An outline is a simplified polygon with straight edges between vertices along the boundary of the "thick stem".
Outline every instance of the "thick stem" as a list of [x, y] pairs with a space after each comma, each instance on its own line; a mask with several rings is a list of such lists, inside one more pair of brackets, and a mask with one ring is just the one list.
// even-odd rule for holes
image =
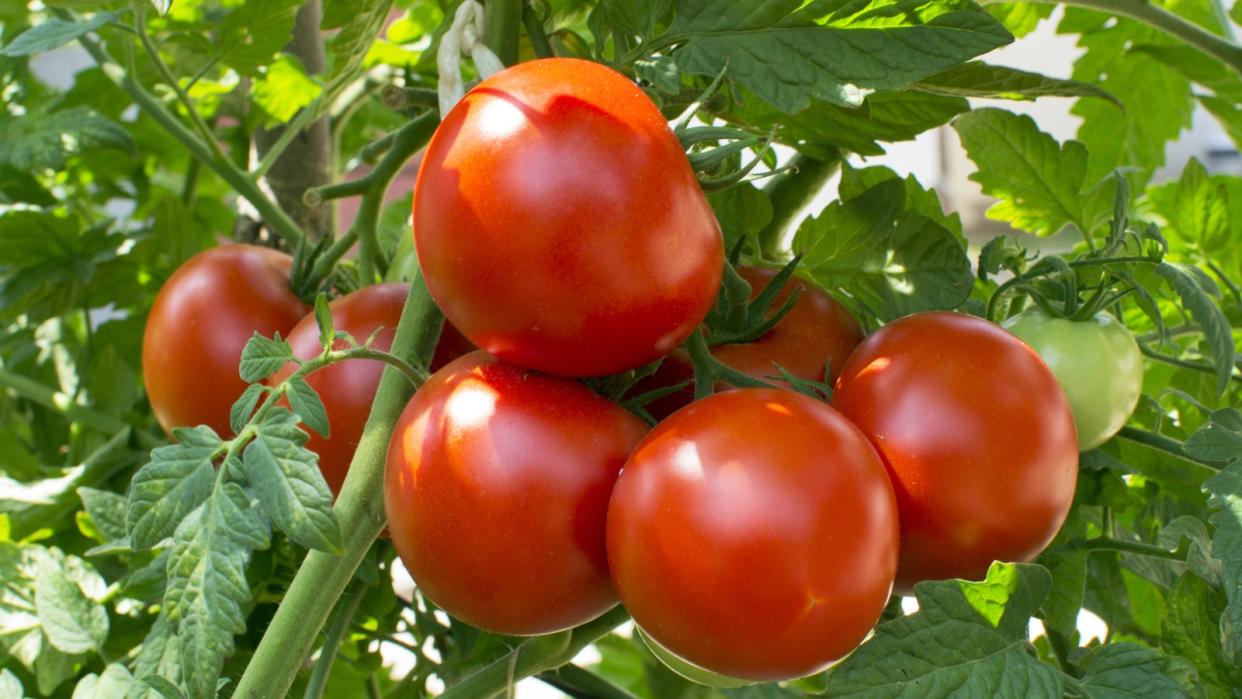
[[[304, 658], [311, 652], [318, 633], [369, 548], [384, 526], [383, 478], [388, 444], [395, 423], [413, 391], [408, 381], [397, 369], [386, 368], [362, 436], [335, 507], [344, 537], [344, 553], [338, 556], [314, 550], [308, 553], [239, 682], [235, 696], [246, 699], [268, 698], [281, 699], [286, 695]], [[420, 277], [413, 282], [390, 352], [424, 367], [432, 355], [443, 320]]]
[[464, 678], [441, 695], [441, 699], [488, 699], [500, 693], [523, 678], [556, 668], [569, 662], [584, 648], [610, 632], [629, 618], [623, 607], [617, 606], [602, 616], [572, 630], [544, 636], [529, 638], [505, 655]]
[[[1202, 52], [1219, 60], [1238, 74], [1242, 76], [1242, 48], [1228, 40], [1209, 31], [1147, 0], [1066, 0], [1065, 5], [1077, 6], [1132, 18], [1147, 24], [1181, 40]], [[1056, 0], [1038, 0], [1042, 2], [1053, 2]]]
[[61, 414], [68, 420], [107, 434], [115, 434], [127, 428], [126, 423], [120, 419], [74, 402], [72, 396], [55, 390], [37, 381], [4, 369], [0, 367], [0, 387], [9, 389], [19, 396], [57, 412]]
[[767, 259], [780, 259], [784, 257], [783, 244], [787, 237], [787, 231], [793, 220], [820, 191], [840, 166], [840, 159], [818, 160], [799, 154], [794, 164], [795, 170], [775, 179], [766, 189], [772, 203], [773, 217], [769, 224], [757, 235], [761, 255]]
[[484, 42], [497, 56], [505, 66], [511, 66], [518, 62], [521, 23], [524, 0], [484, 0]]

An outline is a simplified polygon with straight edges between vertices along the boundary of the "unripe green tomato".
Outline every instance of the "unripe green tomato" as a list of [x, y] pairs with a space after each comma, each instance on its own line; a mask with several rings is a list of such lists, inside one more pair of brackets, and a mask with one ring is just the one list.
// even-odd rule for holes
[[672, 671], [682, 677], [693, 682], [710, 687], [723, 689], [744, 687], [752, 683], [748, 680], [732, 677], [714, 672], [693, 663], [675, 654], [653, 639], [636, 624], [635, 630], [644, 643], [656, 658]]
[[1133, 337], [1123, 324], [1110, 314], [1102, 312], [1088, 320], [1080, 321], [1051, 317], [1040, 308], [1031, 308], [1005, 321], [1003, 326], [1033, 348], [1051, 369], [1069, 399], [1076, 429], [1080, 451], [1099, 446], [1119, 431], [1135, 408], [1141, 392], [1143, 370], [1141, 353]]

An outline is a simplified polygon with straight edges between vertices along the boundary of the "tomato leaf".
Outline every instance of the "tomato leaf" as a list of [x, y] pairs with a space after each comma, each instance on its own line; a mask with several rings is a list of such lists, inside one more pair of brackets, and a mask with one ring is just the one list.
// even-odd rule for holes
[[1005, 2], [985, 5], [984, 9], [995, 17], [1016, 37], [1023, 37], [1035, 29], [1041, 21], [1050, 17], [1055, 7], [1045, 4], [1026, 2]]
[[73, 699], [110, 699], [118, 697], [127, 697], [132, 689], [136, 687], [136, 682], [129, 670], [123, 665], [116, 663], [108, 664], [101, 675], [92, 673], [83, 677], [74, 689]]
[[1206, 461], [1225, 462], [1242, 459], [1242, 413], [1233, 407], [1215, 411], [1211, 414], [1209, 422], [1187, 438], [1184, 444], [1185, 449], [1192, 457]]
[[1231, 631], [1229, 646], [1234, 649], [1235, 661], [1242, 658], [1242, 613], [1242, 460], [1235, 460], [1218, 474], [1204, 482], [1204, 487], [1210, 494], [1209, 505], [1216, 510], [1209, 519], [1215, 528], [1212, 545], [1213, 556], [1221, 563], [1223, 589], [1227, 600], [1226, 613]]
[[176, 428], [173, 433], [177, 443], [157, 448], [151, 452], [151, 460], [134, 475], [130, 487], [126, 517], [126, 524], [134, 550], [149, 549], [173, 534], [179, 524], [211, 495], [215, 477], [213, 463], [223, 443], [210, 428], [201, 426], [194, 428]]
[[319, 332], [320, 345], [325, 350], [330, 350], [334, 344], [336, 332], [329, 302], [325, 294], [320, 293], [316, 297], [314, 307], [314, 314]]
[[1214, 689], [1225, 690], [1233, 685], [1230, 679], [1231, 671], [1223, 664], [1220, 623], [1224, 605], [1221, 594], [1192, 572], [1187, 572], [1179, 578], [1170, 591], [1166, 600], [1167, 605], [1162, 627], [1161, 648], [1167, 653], [1185, 658], [1193, 664], [1204, 684]]
[[[155, 699], [159, 696], [172, 698], [181, 696], [180, 691], [176, 684], [181, 679], [180, 652], [179, 641], [165, 613], [161, 612], [156, 618], [142, 644], [134, 665], [134, 674], [144, 683], [153, 688], [155, 692], [148, 692], [143, 699]], [[173, 692], [159, 689], [161, 684], [171, 685]]]
[[342, 545], [342, 536], [332, 505], [332, 494], [318, 468], [316, 455], [303, 447], [308, 435], [298, 427], [298, 418], [284, 408], [276, 408], [259, 427], [256, 437], [244, 450], [243, 461], [246, 473], [264, 509], [277, 527], [298, 543], [309, 548], [338, 552]]
[[318, 393], [302, 378], [296, 378], [290, 380], [287, 396], [294, 411], [307, 426], [326, 438], [330, 436], [330, 426], [324, 405]]
[[858, 105], [871, 90], [897, 88], [1013, 41], [1011, 35], [991, 16], [979, 11], [958, 11], [942, 14], [920, 25], [853, 28], [816, 25], [814, 15], [799, 11], [801, 0], [721, 2], [717, 0], [687, 0], [681, 4], [663, 40], [681, 44], [672, 54], [680, 69], [690, 74], [713, 76], [727, 68], [729, 77], [789, 115], [806, 108], [813, 97], [840, 105]]
[[1206, 275], [1194, 268], [1162, 261], [1155, 269], [1156, 273], [1167, 282], [1181, 298], [1182, 303], [1203, 331], [1210, 351], [1209, 358], [1215, 368], [1216, 394], [1222, 396], [1228, 387], [1235, 367], [1236, 351], [1232, 336], [1232, 330], [1228, 319], [1212, 297], [1211, 288], [1205, 288]]
[[280, 338], [280, 334], [276, 333], [273, 338], [267, 338], [256, 332], [247, 342], [243, 349], [239, 365], [239, 374], [244, 381], [251, 383], [267, 378], [283, 367], [286, 363], [295, 359], [289, 344]]
[[928, 699], [955, 696], [1025, 697], [1032, 696], [1061, 696], [1065, 679], [1056, 669], [1039, 661], [1031, 652], [1027, 637], [1029, 620], [1048, 594], [1053, 581], [1046, 570], [1036, 565], [994, 563], [984, 582], [972, 583], [959, 580], [919, 583], [914, 587], [920, 611], [879, 625], [873, 638], [831, 670], [825, 696], [838, 697], [916, 696]]
[[771, 221], [773, 213], [772, 205], [767, 195], [750, 183], [739, 184], [707, 195], [708, 200], [720, 223], [725, 242], [725, 248], [731, 250], [742, 239], [752, 239]]
[[793, 243], [793, 252], [803, 255], [803, 271], [824, 288], [841, 290], [882, 319], [891, 319], [919, 311], [956, 308], [968, 297], [973, 281], [969, 260], [963, 247], [946, 228], [926, 216], [903, 210], [905, 185], [899, 180], [887, 180], [846, 201], [832, 204], [817, 217], [808, 219], [800, 226]]
[[[350, 10], [349, 18], [328, 45], [333, 61], [330, 80], [351, 74], [363, 65], [363, 61], [390, 14], [394, 0], [364, 0], [360, 2], [346, 3]], [[435, 52], [430, 48], [426, 51], [427, 55], [434, 56]]]
[[86, 487], [78, 487], [76, 491], [83, 504], [85, 510], [97, 530], [109, 541], [123, 539], [126, 535], [126, 499], [121, 495], [109, 491]]
[[0, 696], [15, 697], [22, 697], [26, 696], [22, 683], [9, 669], [4, 669], [0, 671]]
[[1132, 643], [1121, 642], [1095, 647], [1085, 651], [1076, 663], [1083, 673], [1079, 687], [1089, 699], [1109, 699], [1115, 697], [1132, 697], [1136, 699], [1161, 699], [1165, 697], [1184, 696], [1185, 689], [1165, 671], [1170, 659], [1151, 649]]
[[229, 417], [230, 427], [235, 434], [240, 433], [247, 423], [254, 412], [259, 400], [264, 396], [269, 389], [262, 384], [254, 383], [248, 386], [231, 407]]
[[35, 606], [41, 627], [52, 645], [65, 653], [74, 654], [100, 651], [108, 635], [109, 623], [107, 612], [97, 599], [103, 595], [106, 585], [101, 577], [88, 563], [74, 556], [56, 556], [48, 554], [39, 561], [35, 578]]
[[176, 627], [182, 672], [192, 696], [213, 696], [224, 659], [231, 655], [234, 647], [233, 636], [246, 630], [244, 606], [250, 602], [250, 591], [246, 576], [246, 566], [253, 550], [268, 547], [270, 539], [269, 525], [236, 483], [226, 483], [181, 521], [175, 532], [168, 561], [168, 586], [164, 599], [168, 619]]
[[903, 178], [891, 169], [881, 166], [858, 168], [847, 162], [842, 165], [842, 173], [839, 189], [841, 199], [847, 200], [863, 194], [872, 187], [887, 180], [900, 180], [904, 186], [904, 205], [906, 209], [932, 219], [953, 233], [955, 237], [965, 245], [965, 240], [960, 215], [956, 212], [946, 213], [939, 197], [935, 190], [925, 189], [912, 174]]
[[938, 94], [972, 97], [983, 97], [1016, 100], [1032, 100], [1046, 96], [1075, 97], [1094, 97], [1108, 101], [1123, 109], [1121, 102], [1107, 92], [1094, 85], [1071, 80], [1060, 79], [1003, 66], [996, 66], [977, 61], [972, 61], [929, 76], [915, 83], [914, 88]]
[[219, 36], [216, 45], [220, 62], [249, 77], [261, 77], [263, 68], [273, 61], [273, 57], [288, 42], [292, 32], [297, 10], [303, 3], [299, 0], [260, 0], [242, 3], [226, 15], [219, 27]]
[[23, 32], [0, 50], [0, 56], [11, 57], [20, 57], [48, 51], [68, 43], [86, 34], [96, 30], [120, 16], [120, 12], [104, 12], [95, 15], [89, 19], [77, 21], [70, 21], [57, 18], [51, 18]]

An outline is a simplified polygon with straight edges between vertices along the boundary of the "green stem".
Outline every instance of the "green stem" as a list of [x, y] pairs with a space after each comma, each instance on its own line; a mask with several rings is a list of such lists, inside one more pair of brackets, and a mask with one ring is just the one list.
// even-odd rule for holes
[[1160, 434], [1127, 425], [1121, 428], [1116, 436], [1162, 451], [1182, 459], [1196, 463], [1215, 470], [1220, 470], [1217, 465], [1194, 458], [1186, 452], [1182, 443], [1176, 440]]
[[[247, 699], [284, 697], [334, 605], [385, 523], [382, 481], [388, 444], [394, 425], [412, 392], [409, 382], [395, 369], [384, 372], [369, 418], [334, 508], [344, 534], [344, 554], [336, 555], [319, 551], [309, 551], [239, 682], [234, 696]], [[433, 353], [443, 319], [420, 278], [413, 282], [390, 352], [424, 366]]]
[[541, 680], [567, 693], [574, 692], [577, 696], [590, 697], [594, 699], [639, 699], [636, 695], [591, 671], [570, 663], [557, 669], [543, 672], [538, 676]]
[[694, 371], [695, 401], [700, 400], [712, 394], [718, 381], [722, 381], [737, 387], [772, 388], [771, 384], [735, 369], [719, 361], [713, 356], [701, 331], [696, 330], [686, 342], [685, 347], [690, 356]]
[[[1238, 74], [1242, 75], [1242, 48], [1227, 40], [1147, 0], [1066, 0], [1065, 4], [1128, 17], [1147, 24], [1181, 40], [1204, 53], [1219, 60]], [[1038, 0], [1042, 2], [1054, 2], [1057, 0]]]
[[543, 19], [536, 14], [532, 6], [525, 5], [522, 14], [522, 21], [531, 44], [538, 58], [549, 58], [555, 55], [549, 43], [544, 27]]
[[520, 42], [520, 29], [524, 0], [484, 0], [484, 42], [497, 56], [505, 66], [511, 66], [518, 62], [518, 53]]
[[296, 248], [304, 236], [300, 228], [280, 207], [267, 197], [252, 179], [225, 156], [217, 157], [212, 150], [190, 131], [149, 92], [107, 56], [100, 46], [87, 35], [78, 40], [100, 67], [108, 78], [126, 92], [142, 110], [147, 113], [190, 152], [192, 157], [199, 159], [233, 187], [235, 191], [252, 204], [273, 232], [283, 239], [290, 248]]
[[785, 252], [782, 248], [787, 230], [795, 218], [803, 209], [819, 193], [841, 164], [841, 159], [819, 160], [799, 155], [792, 164], [795, 170], [772, 181], [766, 189], [772, 203], [773, 217], [769, 224], [757, 235], [761, 254], [764, 259], [782, 259]]
[[318, 699], [322, 697], [339, 649], [340, 644], [347, 633], [354, 617], [365, 595], [365, 588], [361, 586], [351, 594], [347, 593], [338, 602], [335, 614], [326, 631], [325, 640], [311, 675], [304, 695], [304, 699]]
[[166, 84], [170, 86], [185, 110], [203, 142], [216, 158], [224, 159], [224, 153], [213, 132], [199, 113], [193, 101], [163, 60], [152, 40], [147, 29], [145, 17], [145, 6], [136, 12], [137, 34], [144, 49]]
[[[1216, 368], [1208, 364], [1189, 361], [1167, 355], [1159, 352], [1142, 343], [1139, 343], [1139, 349], [1143, 355], [1153, 360], [1174, 366], [1203, 373], [1216, 374]], [[1242, 381], [1242, 377], [1231, 372], [1230, 379], [1236, 381]]]
[[120, 419], [74, 402], [70, 395], [53, 389], [37, 381], [0, 367], [0, 387], [8, 388], [21, 397], [50, 409], [64, 416], [68, 420], [107, 434], [114, 434], [126, 428], [126, 423]]
[[476, 671], [446, 690], [439, 699], [488, 699], [502, 692], [523, 678], [556, 668], [571, 661], [582, 649], [606, 635], [629, 618], [623, 607], [617, 606], [599, 618], [568, 631], [526, 639], [510, 652]]
[[1120, 540], [1102, 537], [1078, 541], [1070, 545], [1072, 548], [1090, 551], [1115, 551], [1185, 562], [1185, 553], [1181, 551], [1171, 551], [1155, 545], [1139, 542]]

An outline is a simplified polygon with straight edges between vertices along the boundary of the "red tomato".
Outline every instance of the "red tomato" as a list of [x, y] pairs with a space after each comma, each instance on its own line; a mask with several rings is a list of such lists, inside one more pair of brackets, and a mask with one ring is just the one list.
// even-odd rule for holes
[[400, 557], [422, 591], [449, 614], [484, 629], [504, 634], [531, 635], [563, 630], [594, 618], [616, 603], [605, 554], [604, 531], [609, 495], [625, 458], [647, 429], [642, 421], [572, 380], [532, 373], [476, 351], [442, 368], [416, 393], [398, 421], [389, 450], [384, 489], [389, 531]]
[[607, 67], [587, 61], [559, 58], [523, 62], [482, 82], [448, 113], [427, 147], [414, 194], [414, 232], [418, 255], [430, 292], [452, 322], [477, 345], [505, 361], [568, 377], [605, 375], [652, 362], [685, 340], [714, 304], [723, 266], [723, 244], [717, 223], [678, 141], [655, 106], [631, 81]]
[[714, 395], [691, 404], [657, 425], [632, 453], [615, 487], [609, 512], [607, 534], [609, 562], [622, 601], [643, 630], [671, 652], [703, 668], [734, 677], [764, 681], [793, 678], [818, 671], [855, 648], [876, 623], [888, 599], [897, 564], [898, 526], [893, 493], [880, 458], [861, 432], [830, 407], [804, 395], [781, 389], [740, 389]]
[[956, 578], [982, 579], [993, 560], [1026, 561], [1035, 558], [1057, 533], [1071, 506], [1079, 459], [1070, 407], [1053, 374], [1033, 350], [1002, 328], [979, 318], [956, 313], [936, 312], [913, 315], [890, 323], [863, 342], [847, 362], [837, 380], [833, 404], [867, 434], [885, 460], [897, 495], [902, 534], [898, 588], [907, 589], [920, 580]]
[[[320, 469], [334, 494], [339, 493], [366, 424], [384, 367], [384, 363], [366, 359], [353, 359], [338, 363], [312, 373], [306, 377], [307, 383], [318, 392], [324, 404], [330, 427], [327, 439], [311, 429], [306, 447], [318, 455]], [[338, 332], [348, 333], [361, 344], [380, 330], [371, 346], [384, 352], [390, 349], [409, 290], [408, 284], [390, 283], [363, 288], [329, 303], [334, 325]], [[304, 317], [289, 333], [288, 340], [296, 357], [305, 360], [319, 355], [321, 351], [318, 325], [313, 313]], [[432, 362], [433, 370], [472, 349], [466, 340], [446, 323]], [[290, 363], [270, 379], [273, 385], [282, 381], [296, 370], [296, 365]], [[333, 345], [337, 349], [346, 348], [342, 338]]]
[[[748, 343], [719, 345], [710, 350], [716, 359], [749, 375], [766, 380], [780, 386], [787, 386], [776, 365], [781, 366], [798, 378], [814, 381], [827, 381], [864, 337], [862, 327], [846, 308], [813, 284], [795, 278], [788, 281], [772, 303], [772, 313], [778, 311], [795, 288], [801, 291], [799, 298], [777, 326], [755, 341]], [[630, 395], [693, 380], [693, 369], [686, 351], [679, 348], [666, 357], [655, 374], [637, 384]], [[694, 390], [691, 384], [684, 390], [649, 403], [645, 407], [656, 419], [662, 419], [693, 400]], [[752, 286], [752, 299], [779, 273], [777, 269], [743, 266], [736, 270]], [[732, 388], [728, 383], [720, 382], [716, 390]]]
[[247, 245], [226, 245], [200, 252], [182, 265], [166, 282], [155, 299], [144, 330], [142, 363], [145, 387], [155, 416], [166, 431], [178, 426], [207, 425], [223, 436], [231, 436], [229, 410], [248, 385], [239, 376], [238, 365], [244, 346], [255, 332], [268, 337], [277, 332], [284, 334], [309, 310], [289, 289], [290, 256], [267, 248]]

